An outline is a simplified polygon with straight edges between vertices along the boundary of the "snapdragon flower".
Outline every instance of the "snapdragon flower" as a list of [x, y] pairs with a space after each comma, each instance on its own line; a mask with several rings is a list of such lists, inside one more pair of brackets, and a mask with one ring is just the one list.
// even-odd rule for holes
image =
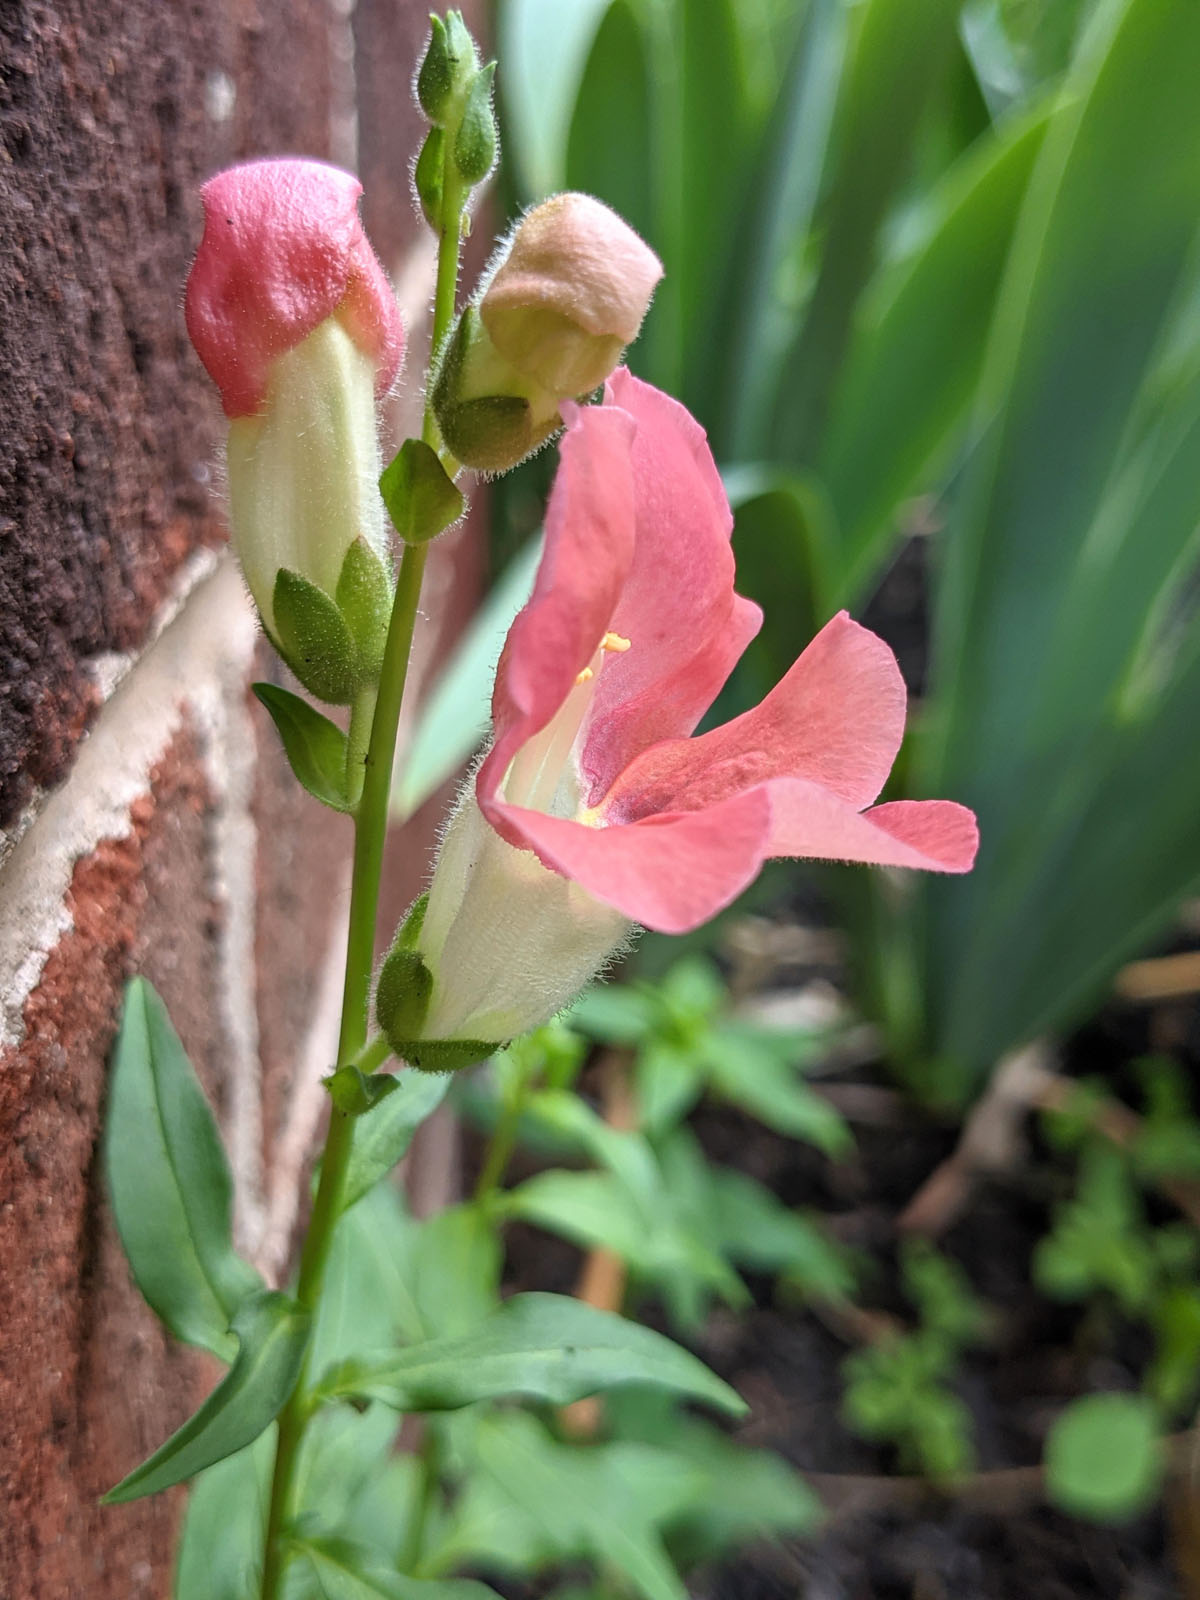
[[735, 899], [770, 857], [808, 857], [950, 872], [969, 871], [978, 845], [974, 814], [949, 800], [875, 804], [901, 744], [906, 693], [895, 658], [884, 642], [841, 612], [826, 624], [760, 706], [697, 738], [693, 732], [761, 624], [760, 608], [735, 592], [730, 509], [703, 432], [681, 405], [621, 369], [610, 380], [602, 406], [565, 405], [561, 462], [547, 513], [545, 549], [531, 599], [511, 627], [498, 667], [493, 700], [494, 740], [448, 824], [424, 909], [409, 933], [403, 964], [425, 973], [423, 1011], [388, 1029], [394, 1048], [417, 1066], [453, 1066], [545, 1021], [571, 1000], [637, 924], [676, 935], [697, 927]]

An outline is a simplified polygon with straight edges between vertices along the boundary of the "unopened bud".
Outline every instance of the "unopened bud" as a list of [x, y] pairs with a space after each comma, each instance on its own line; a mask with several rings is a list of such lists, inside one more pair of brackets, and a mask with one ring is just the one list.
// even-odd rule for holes
[[458, 461], [477, 470], [492, 473], [506, 472], [535, 450], [561, 426], [557, 397], [520, 373], [496, 351], [474, 307], [466, 307], [443, 354], [433, 389], [433, 405], [445, 444]]
[[[383, 507], [377, 488], [380, 466], [376, 404], [395, 379], [403, 347], [403, 330], [394, 295], [362, 229], [356, 205], [362, 188], [352, 175], [313, 161], [285, 160], [250, 163], [224, 171], [204, 186], [205, 232], [186, 287], [186, 319], [192, 342], [219, 387], [230, 424], [226, 453], [233, 542], [264, 625], [305, 684], [326, 700], [344, 701], [377, 672], [391, 590]], [[281, 594], [287, 616], [276, 615]]]
[[519, 372], [559, 398], [583, 395], [599, 387], [617, 366], [623, 349], [636, 337], [663, 269], [656, 255], [614, 211], [588, 195], [567, 192], [553, 197], [526, 214], [512, 235], [507, 254], [491, 280], [479, 306], [480, 315], [495, 348]]
[[418, 72], [416, 86], [418, 100], [426, 116], [436, 125], [444, 125], [452, 119], [478, 69], [478, 57], [473, 40], [458, 11], [449, 11], [445, 19], [432, 16], [430, 41]]

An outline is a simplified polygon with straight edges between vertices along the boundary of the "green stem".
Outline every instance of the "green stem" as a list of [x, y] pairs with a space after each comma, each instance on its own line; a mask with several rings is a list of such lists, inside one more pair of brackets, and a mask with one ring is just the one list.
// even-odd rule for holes
[[[376, 1057], [381, 1040], [368, 1041], [369, 1000], [383, 853], [389, 818], [391, 784], [398, 730], [427, 550], [425, 544], [404, 546], [389, 626], [379, 687], [362, 765], [363, 781], [355, 812], [355, 838], [343, 998], [337, 1065], [355, 1064], [372, 1071], [387, 1055]], [[316, 1315], [353, 1143], [354, 1120], [332, 1106], [321, 1167], [320, 1179], [302, 1251], [296, 1299]], [[294, 1390], [280, 1417], [265, 1542], [260, 1600], [279, 1600], [286, 1559], [285, 1530], [291, 1511], [296, 1462], [309, 1416], [307, 1357]], [[454, 317], [464, 193], [449, 156], [446, 165], [431, 350], [437, 353]], [[350, 744], [362, 747], [361, 721], [367, 709], [362, 700], [352, 710]], [[440, 439], [430, 403], [426, 405], [422, 438], [435, 446]]]
[[347, 738], [346, 763], [346, 795], [351, 808], [357, 808], [361, 797], [367, 749], [376, 705], [376, 688], [372, 683], [360, 691], [351, 709]]

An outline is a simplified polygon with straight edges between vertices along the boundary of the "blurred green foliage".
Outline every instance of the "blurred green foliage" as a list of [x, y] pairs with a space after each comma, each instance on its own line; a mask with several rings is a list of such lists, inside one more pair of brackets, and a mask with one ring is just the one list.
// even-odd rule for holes
[[[979, 811], [984, 848], [967, 880], [890, 883], [863, 873], [845, 892], [870, 1006], [886, 1023], [893, 1060], [926, 1097], [961, 1102], [1000, 1053], [1083, 1012], [1123, 958], [1155, 935], [1200, 876], [1200, 636], [1195, 605], [1200, 487], [1200, 141], [1195, 138], [1200, 9], [1150, 0], [741, 0], [500, 0], [498, 19], [507, 180], [514, 205], [567, 185], [591, 191], [620, 209], [661, 254], [668, 272], [630, 364], [684, 401], [706, 425], [735, 500], [740, 588], [766, 604], [767, 626], [721, 704], [733, 713], [773, 681], [837, 606], [862, 607], [913, 530], [929, 531], [934, 635], [926, 689], [896, 792], [956, 797]], [[546, 463], [503, 489], [509, 532], [535, 525]]]

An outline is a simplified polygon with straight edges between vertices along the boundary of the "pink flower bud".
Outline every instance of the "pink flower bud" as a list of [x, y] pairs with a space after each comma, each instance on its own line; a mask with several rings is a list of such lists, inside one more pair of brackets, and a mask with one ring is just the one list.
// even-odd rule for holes
[[219, 391], [229, 418], [251, 416], [264, 406], [271, 362], [295, 347], [333, 315], [374, 367], [376, 397], [386, 393], [394, 380], [402, 358], [404, 338], [399, 309], [382, 268], [364, 234], [356, 205], [362, 187], [351, 174], [314, 161], [287, 159], [252, 162], [220, 172], [201, 189], [206, 228], [186, 286], [186, 321], [191, 340]]
[[559, 397], [578, 396], [598, 387], [616, 367], [623, 349], [636, 337], [663, 269], [656, 255], [616, 213], [593, 197], [566, 192], [549, 199], [526, 214], [514, 231], [507, 255], [493, 277], [479, 306], [481, 318], [497, 350], [520, 372]]

